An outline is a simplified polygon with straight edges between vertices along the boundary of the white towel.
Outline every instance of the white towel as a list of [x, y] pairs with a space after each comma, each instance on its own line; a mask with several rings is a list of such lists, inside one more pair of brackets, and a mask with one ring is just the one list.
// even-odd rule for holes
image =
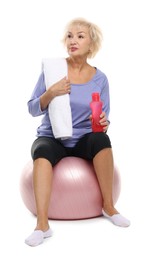
[[[53, 99], [49, 104], [48, 108], [49, 116], [52, 127], [53, 133], [55, 138], [59, 138], [64, 139], [70, 138], [72, 135], [72, 116], [71, 111], [69, 94], [63, 94], [65, 95], [58, 96]], [[65, 58], [49, 58], [47, 59], [43, 59], [42, 62], [42, 68], [44, 73], [45, 79], [46, 89], [47, 89], [60, 80], [66, 76], [67, 78], [67, 63]]]

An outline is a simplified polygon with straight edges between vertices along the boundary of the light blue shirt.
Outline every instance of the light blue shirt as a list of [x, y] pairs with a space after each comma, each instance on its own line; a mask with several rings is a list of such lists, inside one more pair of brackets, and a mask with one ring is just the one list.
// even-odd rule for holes
[[[110, 108], [109, 87], [108, 80], [106, 76], [103, 72], [96, 68], [96, 72], [92, 79], [86, 83], [82, 84], [71, 84], [70, 103], [72, 115], [73, 134], [71, 138], [65, 140], [61, 140], [64, 146], [69, 147], [73, 147], [82, 136], [88, 133], [92, 132], [91, 123], [89, 119], [91, 112], [90, 106], [91, 98], [93, 92], [99, 92], [101, 99], [103, 102], [103, 110], [106, 114], [107, 119], [108, 119]], [[38, 137], [42, 136], [53, 137], [52, 127], [50, 122], [48, 112], [48, 108], [42, 111], [40, 105], [40, 97], [46, 90], [43, 71], [42, 72], [35, 87], [31, 97], [27, 104], [28, 104], [28, 108], [29, 112], [33, 117], [43, 115], [43, 117], [40, 125], [37, 129], [37, 135]]]

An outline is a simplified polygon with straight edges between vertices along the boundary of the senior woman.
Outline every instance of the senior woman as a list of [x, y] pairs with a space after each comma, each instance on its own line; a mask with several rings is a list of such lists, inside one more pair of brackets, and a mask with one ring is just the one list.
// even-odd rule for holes
[[[33, 116], [43, 115], [42, 121], [37, 130], [37, 137], [32, 144], [33, 172], [33, 181], [37, 212], [37, 223], [35, 229], [32, 233], [25, 241], [29, 246], [36, 246], [43, 243], [44, 239], [53, 235], [48, 220], [48, 210], [52, 184], [53, 174], [53, 166], [66, 156], [74, 156], [90, 160], [92, 160], [97, 178], [99, 183], [103, 198], [102, 214], [117, 226], [126, 227], [130, 225], [130, 221], [120, 214], [113, 204], [112, 191], [114, 166], [111, 142], [107, 132], [109, 124], [110, 101], [108, 80], [105, 74], [95, 66], [91, 66], [87, 60], [94, 57], [100, 49], [102, 40], [102, 33], [100, 29], [96, 24], [81, 18], [70, 21], [67, 25], [64, 33], [63, 42], [68, 54], [66, 60], [68, 72], [68, 76], [61, 79], [47, 89], [45, 85], [44, 73], [42, 72], [34, 89], [28, 104], [29, 113]], [[50, 102], [58, 96], [70, 93], [70, 102], [72, 117], [72, 124], [73, 132], [72, 137], [65, 140], [56, 139], [54, 136], [51, 123], [49, 119], [48, 108]], [[92, 132], [91, 121], [91, 112], [89, 104], [93, 92], [99, 92], [102, 101], [104, 105], [102, 113], [100, 115], [100, 125], [104, 126], [102, 132]]]

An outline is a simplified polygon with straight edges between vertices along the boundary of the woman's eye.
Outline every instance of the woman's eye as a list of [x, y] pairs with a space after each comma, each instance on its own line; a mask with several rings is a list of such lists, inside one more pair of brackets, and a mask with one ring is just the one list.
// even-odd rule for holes
[[78, 38], [84, 38], [83, 35], [79, 35]]
[[71, 38], [72, 37], [69, 33], [67, 36], [67, 38]]

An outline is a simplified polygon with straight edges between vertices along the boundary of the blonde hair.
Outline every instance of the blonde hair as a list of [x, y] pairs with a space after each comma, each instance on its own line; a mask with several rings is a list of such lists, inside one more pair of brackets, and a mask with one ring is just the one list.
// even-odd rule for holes
[[70, 27], [75, 26], [84, 26], [88, 28], [91, 41], [92, 41], [92, 48], [88, 55], [88, 58], [93, 58], [97, 53], [100, 49], [102, 44], [102, 40], [103, 38], [102, 33], [99, 27], [95, 24], [86, 20], [87, 19], [81, 18], [77, 18], [72, 20], [66, 25], [65, 29], [64, 34], [62, 41], [65, 47], [66, 42], [67, 34]]

